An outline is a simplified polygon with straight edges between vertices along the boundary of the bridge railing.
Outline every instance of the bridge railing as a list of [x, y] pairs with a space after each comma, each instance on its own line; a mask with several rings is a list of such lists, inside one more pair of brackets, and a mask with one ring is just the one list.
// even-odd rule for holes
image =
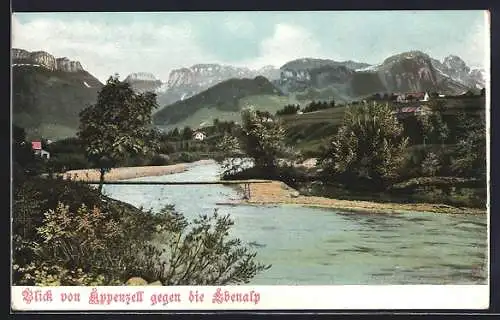
[[[127, 180], [109, 181], [104, 180], [101, 184], [116, 185], [207, 185], [220, 184], [224, 185], [229, 184], [240, 184], [263, 183], [269, 183], [273, 181], [269, 180], [232, 180], [210, 181], [129, 181]], [[100, 181], [80, 181], [87, 184], [100, 184]]]

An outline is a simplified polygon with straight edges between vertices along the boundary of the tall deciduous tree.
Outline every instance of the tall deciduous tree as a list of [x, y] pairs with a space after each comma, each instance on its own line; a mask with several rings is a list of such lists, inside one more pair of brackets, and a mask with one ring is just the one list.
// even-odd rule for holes
[[117, 75], [109, 78], [105, 85], [98, 94], [97, 103], [84, 109], [80, 114], [80, 124], [78, 136], [83, 143], [87, 157], [100, 171], [100, 179], [99, 190], [101, 192], [105, 174], [127, 156], [131, 155], [144, 154], [156, 150], [158, 143], [154, 138], [155, 132], [152, 127], [152, 111], [158, 107], [155, 93], [148, 92], [136, 94], [128, 83], [119, 80]]
[[403, 136], [403, 127], [393, 114], [389, 105], [373, 103], [355, 107], [351, 107], [346, 111], [342, 125], [333, 139], [330, 146], [320, 160], [325, 172], [335, 175], [346, 174], [350, 177], [361, 178], [370, 180], [378, 185], [397, 176], [398, 171], [404, 159], [404, 155], [409, 139]]
[[[224, 169], [224, 174], [230, 175], [251, 166], [250, 159], [256, 168], [263, 169], [271, 176], [277, 172], [280, 157], [287, 158], [292, 158], [298, 156], [290, 147], [285, 144], [285, 130], [281, 123], [266, 113], [258, 112], [252, 109], [246, 109], [241, 112], [242, 122], [241, 126], [233, 127], [233, 132], [229, 135], [226, 133], [216, 147], [225, 155], [219, 160], [222, 164]], [[248, 158], [240, 159], [241, 156]]]
[[192, 128], [188, 126], [187, 126], [183, 128], [182, 133], [181, 135], [183, 140], [191, 140], [194, 132]]
[[241, 132], [239, 136], [239, 144], [243, 153], [253, 159], [256, 167], [265, 168], [273, 171], [277, 166], [278, 157], [287, 155], [289, 151], [284, 141], [285, 135], [285, 130], [279, 121], [270, 118], [251, 109], [247, 109], [242, 111], [242, 121]]
[[447, 124], [443, 119], [442, 114], [444, 110], [444, 103], [437, 101], [439, 102], [431, 102], [429, 105], [430, 109], [429, 113], [420, 114], [418, 117], [419, 122], [422, 127], [422, 134], [425, 140], [426, 141], [432, 144], [439, 142], [439, 143], [444, 144], [448, 138], [450, 133], [449, 128]]
[[470, 176], [482, 179], [486, 178], [487, 165], [486, 148], [486, 123], [483, 113], [480, 117], [468, 117], [464, 115], [460, 116], [461, 123], [459, 128], [459, 132], [458, 142], [454, 149], [454, 154], [451, 167], [454, 172], [460, 175]]

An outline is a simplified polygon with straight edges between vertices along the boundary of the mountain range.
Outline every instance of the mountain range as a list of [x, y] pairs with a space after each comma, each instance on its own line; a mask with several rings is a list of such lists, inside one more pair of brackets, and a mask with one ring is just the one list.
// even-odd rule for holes
[[[376, 65], [353, 61], [337, 61], [326, 59], [304, 58], [290, 61], [278, 68], [268, 66], [255, 70], [249, 68], [215, 64], [199, 64], [171, 71], [166, 81], [157, 78], [151, 73], [139, 72], [128, 75], [125, 79], [136, 91], [154, 91], [162, 108], [155, 113], [154, 120], [157, 125], [170, 125], [184, 124], [197, 125], [221, 113], [221, 120], [226, 117], [234, 119], [242, 106], [252, 105], [259, 109], [274, 111], [289, 103], [305, 104], [313, 100], [327, 100], [334, 99], [340, 103], [359, 99], [375, 93], [388, 93], [426, 91], [435, 91], [447, 94], [459, 94], [471, 89], [485, 88], [485, 70], [469, 67], [459, 56], [451, 55], [440, 61], [420, 51], [411, 51], [391, 56]], [[102, 83], [85, 70], [79, 61], [72, 61], [65, 57], [57, 58], [43, 51], [31, 52], [20, 49], [12, 49], [14, 121], [25, 127], [37, 129], [49, 125], [76, 129], [77, 113], [87, 105], [95, 102], [98, 90], [102, 87]]]
[[[412, 51], [390, 56], [377, 66], [353, 61], [340, 62], [326, 59], [303, 58], [288, 62], [272, 73], [274, 76], [269, 79], [279, 93], [271, 93], [267, 91], [257, 92], [239, 88], [246, 95], [238, 95], [239, 104], [232, 100], [231, 105], [253, 105], [257, 108], [272, 112], [290, 103], [303, 105], [313, 100], [334, 100], [338, 102], [347, 102], [360, 99], [376, 93], [399, 93], [433, 91], [449, 95], [461, 94], [471, 89], [483, 88], [485, 84], [485, 74], [483, 70], [470, 68], [458, 56], [448, 56], [441, 62], [420, 51]], [[182, 101], [166, 106], [154, 116], [157, 125], [173, 125], [181, 121], [182, 125], [199, 125], [215, 117], [226, 120], [235, 120], [238, 116], [214, 105], [199, 96], [224, 96], [223, 92], [233, 90], [222, 86], [211, 87], [196, 94], [196, 78], [184, 78], [186, 81], [167, 83], [167, 88], [173, 88], [182, 94]], [[212, 83], [219, 81], [225, 73], [220, 73], [217, 68], [203, 71], [204, 79], [214, 79]], [[192, 111], [211, 108], [211, 113], [198, 111], [195, 115]], [[168, 94], [169, 90], [157, 94]], [[205, 100], [205, 105], [199, 103]], [[234, 73], [239, 69], [233, 68]], [[169, 84], [175, 83], [175, 87]]]
[[[485, 70], [469, 67], [459, 56], [451, 55], [440, 61], [435, 59], [420, 51], [411, 51], [389, 57], [378, 65], [370, 65], [365, 63], [353, 61], [344, 61], [340, 62], [327, 59], [304, 58], [291, 61], [278, 68], [269, 66], [256, 70], [245, 68], [213, 64], [200, 64], [171, 71], [167, 81], [162, 81], [149, 74], [145, 75], [144, 79], [148, 79], [152, 85], [149, 89], [157, 91], [160, 105], [169, 105], [177, 101], [186, 99], [211, 87], [216, 84], [232, 78], [253, 78], [257, 76], [264, 76], [274, 84], [278, 89], [286, 94], [298, 95], [298, 101], [303, 97], [313, 99], [325, 99], [331, 96], [346, 101], [360, 98], [364, 95], [380, 92], [396, 92], [433, 90], [451, 94], [459, 93], [470, 88], [483, 88], [485, 84]], [[161, 86], [156, 85], [157, 81], [161, 81]], [[311, 88], [316, 93], [311, 95]]]

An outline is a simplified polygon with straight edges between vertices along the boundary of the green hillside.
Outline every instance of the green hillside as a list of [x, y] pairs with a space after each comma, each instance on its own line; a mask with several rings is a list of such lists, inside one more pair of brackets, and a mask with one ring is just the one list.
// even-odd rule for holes
[[[342, 123], [346, 109], [346, 106], [337, 105], [336, 107], [309, 113], [297, 114], [280, 116], [287, 130], [287, 138], [288, 142], [296, 145], [298, 149], [302, 150], [305, 154], [317, 156], [320, 147], [327, 144], [329, 139], [337, 130]], [[444, 110], [442, 113], [444, 119], [451, 123], [458, 113], [462, 112], [473, 115], [477, 115], [485, 111], [485, 98], [477, 95], [472, 97], [453, 97], [436, 99], [435, 101], [441, 101], [444, 105]], [[417, 106], [423, 103], [421, 102], [403, 104], [393, 103], [393, 107], [397, 108], [405, 106]]]
[[215, 108], [203, 108], [198, 110], [193, 114], [182, 120], [173, 124], [163, 125], [157, 125], [164, 130], [169, 130], [176, 127], [181, 128], [188, 126], [194, 128], [206, 126], [212, 124], [214, 119], [218, 119], [221, 121], [229, 121], [240, 122], [241, 118], [240, 110], [245, 107], [253, 106], [255, 109], [263, 111], [268, 111], [273, 114], [278, 110], [282, 109], [284, 105], [297, 102], [295, 100], [286, 96], [268, 95], [255, 95], [251, 96], [245, 97], [238, 101], [238, 111], [226, 111]]
[[204, 109], [208, 110], [216, 117], [237, 113], [241, 110], [240, 100], [251, 96], [268, 95], [280, 97], [283, 94], [264, 77], [259, 76], [253, 79], [231, 79], [218, 84], [194, 96], [182, 101], [179, 101], [158, 111], [154, 116], [154, 124], [166, 126], [186, 122], [202, 122], [206, 120], [204, 118], [207, 113]]
[[13, 123], [25, 129], [32, 138], [43, 137], [54, 139], [66, 137], [73, 134], [78, 126], [79, 112], [88, 105], [95, 103], [98, 90], [103, 86], [98, 80], [86, 71], [76, 72], [51, 71], [43, 68], [28, 66], [15, 66], [12, 72], [12, 83]]

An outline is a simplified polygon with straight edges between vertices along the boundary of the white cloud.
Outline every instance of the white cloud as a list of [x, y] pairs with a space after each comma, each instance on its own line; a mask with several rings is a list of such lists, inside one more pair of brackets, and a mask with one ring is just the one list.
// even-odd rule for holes
[[489, 40], [486, 38], [489, 37], [489, 25], [485, 21], [476, 24], [471, 27], [471, 31], [465, 40], [465, 49], [463, 53], [464, 59], [468, 62], [473, 66], [485, 68], [488, 64], [486, 60], [486, 55], [490, 53]]
[[463, 59], [469, 67], [483, 68], [487, 69], [489, 65], [490, 44], [489, 37], [490, 31], [489, 22], [481, 20], [481, 21], [470, 24], [467, 30], [462, 36], [461, 41], [451, 42], [448, 44], [443, 44], [443, 49], [439, 51], [443, 54], [436, 58], [442, 59], [449, 54], [456, 55]]
[[106, 80], [112, 74], [119, 73], [122, 79], [132, 72], [150, 72], [165, 82], [171, 70], [208, 60], [213, 61], [217, 59], [207, 54], [197, 45], [189, 24], [173, 25], [155, 25], [151, 23], [130, 24], [117, 26], [100, 23], [92, 23], [84, 21], [73, 21], [65, 22], [47, 19], [40, 19], [25, 23], [21, 23], [13, 15], [12, 36], [12, 46], [32, 51], [39, 50], [47, 51], [57, 57], [67, 56], [71, 59], [80, 61], [84, 68], [102, 81]]
[[246, 19], [232, 14], [228, 14], [224, 20], [224, 25], [230, 32], [236, 36], [246, 36], [251, 34], [254, 32], [255, 28], [254, 24], [250, 21]]
[[[278, 67], [291, 60], [307, 57], [322, 58], [328, 57], [323, 52], [320, 42], [316, 40], [313, 34], [304, 28], [287, 24], [276, 24], [273, 35], [261, 41], [259, 48], [259, 56], [255, 59], [244, 63], [251, 67], [256, 68], [268, 65], [273, 65]], [[329, 55], [328, 58], [336, 58]]]

